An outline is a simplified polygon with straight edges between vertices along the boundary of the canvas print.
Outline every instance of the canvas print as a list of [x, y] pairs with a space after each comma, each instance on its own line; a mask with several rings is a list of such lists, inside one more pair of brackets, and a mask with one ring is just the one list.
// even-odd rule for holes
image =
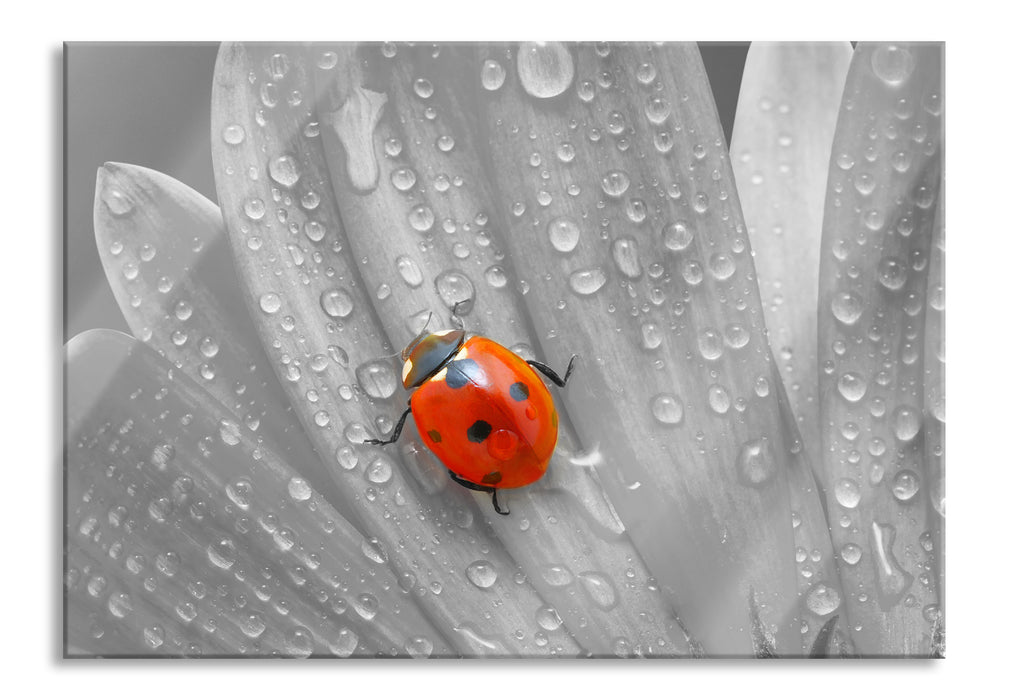
[[944, 46], [940, 43], [383, 43], [68, 44], [64, 47], [67, 211], [65, 275], [64, 655], [69, 657], [574, 658], [944, 657]]

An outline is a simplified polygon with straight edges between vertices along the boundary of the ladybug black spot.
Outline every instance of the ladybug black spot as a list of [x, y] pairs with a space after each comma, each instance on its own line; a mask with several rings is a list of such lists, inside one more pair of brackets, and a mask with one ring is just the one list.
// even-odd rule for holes
[[489, 473], [482, 478], [480, 482], [487, 484], [495, 484], [499, 483], [502, 479], [502, 474], [497, 471]]
[[510, 387], [509, 392], [513, 399], [520, 402], [526, 400], [530, 394], [528, 388], [523, 382], [515, 382]]
[[467, 431], [467, 436], [470, 442], [481, 443], [490, 435], [492, 428], [490, 424], [482, 420], [476, 420]]
[[448, 363], [445, 381], [448, 386], [453, 389], [457, 389], [462, 387], [471, 382], [478, 385], [485, 383], [482, 370], [474, 359], [465, 358], [467, 359], [455, 360]]
[[440, 443], [442, 439], [440, 433], [436, 430], [428, 430], [428, 434], [432, 441], [436, 443]]

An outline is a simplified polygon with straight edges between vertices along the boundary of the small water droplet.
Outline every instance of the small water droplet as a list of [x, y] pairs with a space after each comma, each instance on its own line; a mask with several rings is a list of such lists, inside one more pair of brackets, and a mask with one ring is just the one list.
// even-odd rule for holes
[[684, 417], [684, 408], [680, 399], [672, 394], [666, 393], [661, 393], [652, 398], [651, 409], [653, 417], [660, 423], [667, 425], [677, 425], [681, 423]]
[[243, 207], [244, 212], [247, 217], [252, 220], [261, 220], [265, 214], [266, 208], [264, 201], [258, 198], [250, 198], [245, 201]]
[[219, 425], [219, 431], [221, 439], [225, 444], [232, 446], [236, 445], [240, 442], [241, 432], [240, 425], [236, 422], [225, 418], [220, 420]]
[[219, 568], [226, 570], [230, 569], [235, 563], [237, 554], [236, 548], [233, 542], [228, 538], [222, 538], [207, 546], [207, 553], [210, 563]]
[[239, 145], [245, 140], [245, 129], [240, 125], [236, 124], [232, 124], [225, 127], [222, 132], [222, 137], [225, 142], [230, 145]]
[[613, 198], [619, 198], [626, 192], [630, 184], [630, 177], [624, 170], [612, 170], [605, 174], [601, 182], [604, 193]]
[[435, 221], [435, 217], [431, 208], [423, 204], [418, 204], [413, 207], [408, 214], [408, 221], [411, 227], [415, 230], [422, 233], [429, 231], [433, 226]]
[[268, 170], [271, 178], [280, 185], [286, 188], [291, 188], [297, 183], [300, 177], [300, 173], [296, 159], [292, 155], [284, 154], [271, 159], [268, 165]]
[[372, 461], [365, 470], [365, 477], [369, 482], [379, 485], [387, 483], [392, 477], [393, 471], [392, 465], [386, 457], [379, 456]]
[[312, 489], [309, 483], [300, 477], [292, 477], [288, 483], [288, 492], [292, 499], [296, 501], [305, 501], [312, 497]]
[[860, 374], [856, 372], [845, 372], [839, 376], [837, 383], [839, 393], [848, 401], [853, 403], [862, 399], [867, 391], [867, 383], [864, 377]]
[[693, 240], [693, 233], [684, 220], [669, 223], [664, 226], [662, 232], [664, 245], [671, 251], [678, 252], [687, 248]]
[[861, 297], [857, 293], [851, 292], [838, 292], [833, 298], [831, 302], [831, 309], [836, 319], [842, 323], [848, 325], [852, 325], [856, 323], [862, 315], [864, 308], [864, 303]]
[[731, 401], [727, 390], [722, 386], [718, 384], [714, 384], [709, 387], [708, 397], [710, 407], [718, 414], [723, 415], [727, 413], [731, 405]]

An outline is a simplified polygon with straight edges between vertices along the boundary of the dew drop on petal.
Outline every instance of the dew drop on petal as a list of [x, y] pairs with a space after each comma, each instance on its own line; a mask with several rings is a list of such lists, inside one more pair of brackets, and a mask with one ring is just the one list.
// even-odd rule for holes
[[380, 360], [360, 365], [355, 372], [359, 384], [368, 396], [379, 399], [389, 398], [395, 391], [398, 380], [395, 372], [387, 362]]
[[589, 296], [596, 293], [605, 285], [607, 278], [604, 270], [600, 267], [577, 270], [569, 276], [569, 286], [575, 293], [584, 296]]
[[769, 442], [765, 437], [745, 442], [741, 447], [736, 460], [737, 472], [742, 483], [751, 486], [759, 487], [771, 480], [776, 471], [777, 465], [771, 450]]
[[624, 170], [612, 170], [605, 174], [602, 179], [601, 184], [604, 193], [613, 198], [619, 198], [626, 192], [630, 185], [630, 177]]
[[323, 310], [330, 318], [345, 318], [350, 315], [354, 308], [353, 301], [348, 291], [340, 286], [323, 292], [320, 298], [320, 303]]
[[466, 569], [466, 573], [467, 577], [474, 586], [483, 589], [487, 589], [494, 585], [497, 579], [497, 571], [492, 563], [486, 560], [478, 560], [469, 565]]
[[685, 221], [677, 221], [666, 224], [662, 229], [663, 243], [671, 251], [678, 252], [687, 248], [693, 240], [693, 233]]
[[834, 316], [838, 321], [847, 325], [852, 325], [856, 323], [862, 315], [864, 308], [864, 303], [861, 297], [857, 293], [851, 292], [838, 292], [831, 301], [831, 309]]
[[222, 132], [222, 137], [225, 142], [230, 145], [239, 145], [245, 140], [245, 129], [240, 125], [236, 124], [232, 124], [225, 127]]
[[898, 472], [894, 475], [892, 485], [892, 492], [894, 496], [898, 501], [905, 502], [911, 500], [918, 492], [921, 485], [921, 481], [918, 475], [912, 470], [905, 469]]
[[218, 426], [221, 440], [226, 444], [232, 446], [236, 445], [240, 442], [241, 432], [240, 425], [236, 422], [229, 419], [221, 419]]
[[559, 216], [550, 221], [548, 225], [548, 236], [552, 246], [559, 252], [565, 253], [570, 252], [575, 249], [579, 241], [580, 235], [580, 229], [577, 223], [571, 218], [564, 216]]
[[[475, 288], [471, 280], [463, 272], [456, 270], [447, 270], [438, 275], [435, 281], [435, 288], [439, 296], [447, 308], [451, 309], [461, 302], [474, 301], [475, 295]], [[459, 315], [464, 315], [473, 308], [474, 303], [462, 305], [458, 310]]]
[[292, 155], [285, 154], [273, 158], [269, 161], [268, 170], [271, 178], [280, 185], [286, 188], [290, 188], [294, 186], [300, 178], [300, 173], [296, 159]]
[[504, 83], [506, 76], [506, 70], [499, 62], [492, 59], [486, 59], [482, 65], [480, 77], [483, 88], [489, 91], [495, 91], [501, 88]]
[[835, 481], [834, 494], [836, 499], [839, 504], [846, 508], [855, 508], [861, 500], [861, 493], [858, 484], [850, 478], [842, 478]]
[[684, 408], [680, 399], [672, 394], [666, 393], [661, 393], [652, 398], [651, 405], [652, 416], [660, 423], [666, 425], [677, 425], [681, 423], [684, 417]]
[[292, 499], [296, 501], [305, 501], [311, 498], [312, 494], [312, 489], [309, 483], [300, 477], [292, 477], [288, 483], [288, 492]]
[[806, 596], [806, 605], [810, 612], [819, 616], [825, 616], [834, 612], [840, 606], [841, 600], [840, 595], [835, 589], [825, 584], [821, 583], [812, 587]]
[[876, 76], [885, 83], [893, 87], [899, 87], [907, 81], [915, 67], [915, 60], [911, 52], [904, 48], [895, 45], [879, 46], [873, 52], [870, 60], [872, 69]]
[[520, 45], [516, 60], [519, 79], [524, 90], [532, 97], [543, 99], [558, 96], [567, 90], [573, 82], [575, 70], [573, 58], [569, 50], [563, 44], [556, 42], [528, 42]]
[[846, 372], [840, 375], [837, 382], [839, 393], [848, 401], [853, 403], [861, 400], [867, 390], [867, 383], [864, 377], [860, 374], [856, 372]]
[[915, 438], [921, 430], [922, 422], [921, 412], [915, 407], [906, 405], [902, 405], [895, 408], [892, 414], [892, 425], [893, 431], [897, 439], [906, 442]]

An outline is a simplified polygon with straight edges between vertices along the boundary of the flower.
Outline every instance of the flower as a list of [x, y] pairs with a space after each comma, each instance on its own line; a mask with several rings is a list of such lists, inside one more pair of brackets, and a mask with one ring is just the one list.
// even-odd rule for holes
[[[219, 208], [165, 174], [109, 163], [97, 175], [94, 225], [108, 279], [134, 336], [91, 330], [68, 343], [67, 654], [426, 656], [941, 655], [943, 383], [941, 46], [931, 45], [771, 45], [750, 47], [732, 149], [727, 150], [696, 46], [547, 44], [505, 45], [223, 45], [214, 74], [212, 142]], [[445, 328], [458, 301], [467, 328], [556, 366], [575, 353], [584, 358], [569, 385], [555, 394], [563, 411], [560, 443], [546, 477], [528, 488], [502, 493], [513, 515], [498, 517], [486, 496], [456, 488], [410, 426], [396, 446], [375, 447], [364, 440], [389, 434], [406, 403], [392, 358], [428, 321]]]

